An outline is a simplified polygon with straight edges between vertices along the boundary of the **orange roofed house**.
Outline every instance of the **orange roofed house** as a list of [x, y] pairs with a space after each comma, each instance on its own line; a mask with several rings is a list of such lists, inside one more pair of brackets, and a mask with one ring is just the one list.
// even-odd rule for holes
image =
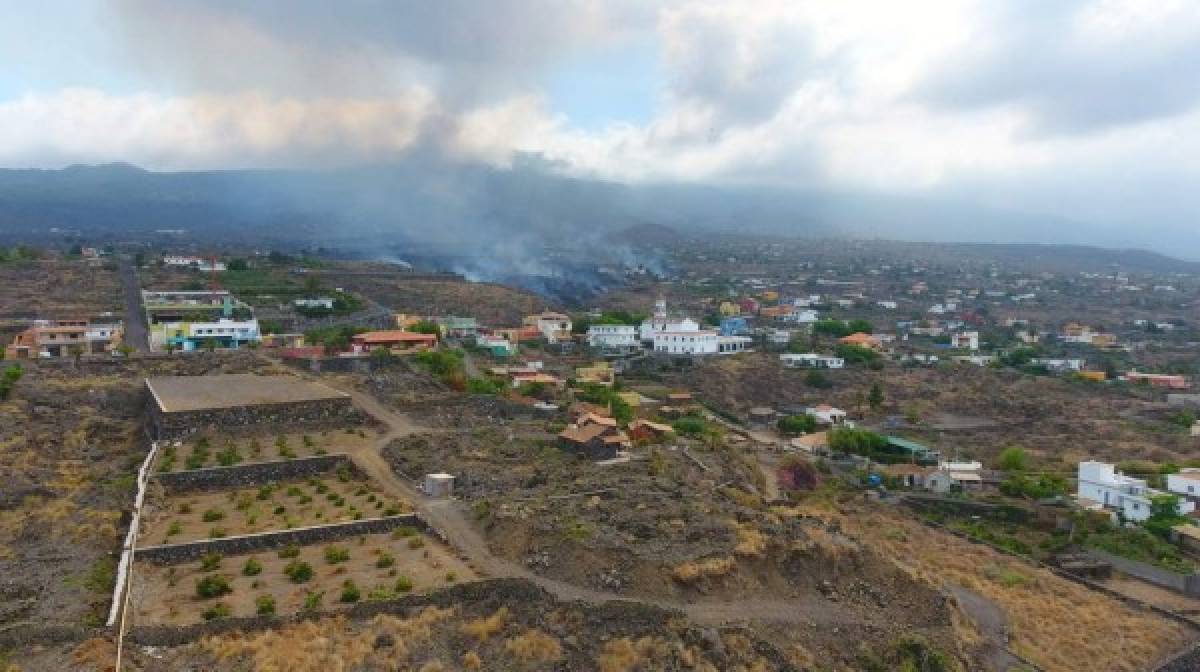
[[364, 354], [369, 353], [379, 348], [395, 353], [400, 352], [410, 352], [437, 348], [437, 335], [395, 330], [366, 332], [353, 336], [351, 346], [352, 352]]
[[880, 340], [873, 335], [862, 332], [857, 332], [841, 338], [837, 341], [841, 344], [858, 346], [874, 350], [882, 350], [882, 344]]
[[88, 319], [75, 320], [39, 320], [30, 328], [16, 336], [13, 342], [4, 349], [5, 359], [21, 359], [71, 357], [76, 350], [84, 355], [109, 353], [119, 346], [123, 337], [123, 327], [119, 321], [112, 324], [93, 324]]
[[585, 413], [573, 424], [569, 426], [558, 435], [560, 446], [568, 451], [580, 454], [592, 460], [601, 460], [615, 458], [619, 450], [628, 450], [633, 446], [630, 438], [618, 428], [617, 423], [614, 419], [592, 413]]

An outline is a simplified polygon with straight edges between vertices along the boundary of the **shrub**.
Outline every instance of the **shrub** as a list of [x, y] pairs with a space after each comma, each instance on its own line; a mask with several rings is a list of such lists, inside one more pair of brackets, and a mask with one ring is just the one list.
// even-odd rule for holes
[[211, 527], [209, 533], [209, 539], [215, 539], [224, 538], [227, 534], [226, 530], [221, 527]]
[[375, 563], [376, 568], [383, 569], [388, 568], [393, 566], [395, 562], [394, 556], [385, 552], [380, 554]]
[[168, 536], [172, 536], [180, 534], [182, 530], [181, 524], [177, 521], [173, 521], [169, 526], [166, 535]]
[[262, 565], [255, 557], [249, 557], [244, 564], [242, 572], [244, 576], [256, 576], [262, 573]]
[[224, 618], [228, 618], [232, 613], [230, 608], [223, 603], [217, 603], [206, 609], [202, 614], [204, 620], [209, 621]]
[[816, 419], [812, 416], [805, 414], [786, 416], [780, 419], [777, 424], [780, 431], [786, 434], [805, 434], [810, 433], [816, 430]]
[[221, 553], [214, 552], [210, 552], [201, 557], [200, 562], [202, 571], [211, 571], [216, 569], [219, 567], [223, 557]]
[[340, 601], [344, 603], [353, 603], [359, 601], [361, 595], [359, 589], [353, 581], [347, 578], [343, 583]]
[[260, 595], [255, 599], [256, 609], [256, 613], [260, 615], [271, 615], [275, 613], [276, 609], [275, 599], [270, 595]]
[[232, 591], [228, 578], [224, 575], [212, 574], [203, 577], [196, 582], [196, 593], [198, 597], [205, 599], [209, 599], [228, 594]]
[[256, 496], [258, 500], [263, 501], [270, 499], [274, 491], [274, 487], [270, 485], [264, 485], [259, 488]]
[[314, 573], [312, 567], [306, 562], [297, 560], [293, 560], [284, 568], [284, 574], [294, 583], [304, 583], [312, 579]]
[[409, 526], [402, 526], [397, 528], [393, 531], [392, 536], [395, 539], [417, 536], [419, 532], [415, 527]]
[[302, 609], [310, 611], [317, 609], [320, 605], [321, 599], [323, 598], [324, 592], [314, 592], [310, 591], [305, 596]]
[[299, 547], [295, 545], [288, 545], [278, 551], [278, 556], [283, 559], [296, 558], [300, 553]]
[[445, 581], [448, 583], [454, 583], [457, 579], [457, 575], [455, 571], [450, 571], [445, 574]]
[[418, 537], [411, 537], [407, 544], [409, 548], [415, 550], [424, 547], [425, 543], [422, 537], [416, 536]]
[[324, 549], [324, 555], [325, 559], [328, 564], [337, 564], [349, 560], [350, 554], [348, 549], [344, 547], [334, 546], [330, 545]]
[[402, 575], [396, 579], [395, 586], [395, 591], [398, 593], [405, 593], [411, 591], [413, 587], [413, 583], [410, 577]]
[[833, 383], [825, 374], [820, 371], [814, 370], [809, 370], [805, 376], [804, 381], [807, 386], [820, 389], [828, 389], [833, 387]]

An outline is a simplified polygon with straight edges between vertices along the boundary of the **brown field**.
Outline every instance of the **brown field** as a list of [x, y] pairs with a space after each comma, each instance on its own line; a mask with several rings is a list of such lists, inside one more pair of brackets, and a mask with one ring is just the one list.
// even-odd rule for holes
[[[164, 447], [156, 466], [159, 471], [177, 471], [193, 468], [228, 466], [221, 464], [220, 454], [224, 453], [227, 459], [235, 459], [234, 464], [245, 464], [286, 459], [293, 459], [348, 452], [373, 446], [377, 439], [377, 432], [362, 428], [340, 430], [318, 431], [306, 433], [285, 433], [230, 437], [217, 432], [206, 432], [175, 445]], [[201, 449], [195, 460], [191, 459], [201, 439], [207, 440], [207, 450]]]
[[48, 319], [95, 317], [107, 312], [117, 312], [122, 309], [120, 279], [115, 266], [93, 266], [84, 261], [48, 260], [39, 261], [0, 263], [0, 317], [32, 317]]
[[1177, 650], [1196, 638], [1198, 633], [1148, 611], [1142, 611], [983, 546], [932, 529], [893, 511], [876, 510], [836, 516], [849, 532], [861, 538], [915, 576], [937, 585], [957, 584], [982, 595], [997, 604], [1007, 616], [1011, 648], [1051, 672], [1133, 672]]
[[[366, 535], [329, 544], [300, 547], [296, 558], [283, 558], [275, 551], [221, 558], [220, 566], [208, 573], [196, 562], [170, 567], [159, 567], [142, 562], [136, 565], [131, 604], [136, 624], [186, 624], [203, 621], [203, 612], [217, 602], [228, 606], [233, 617], [253, 616], [256, 612], [256, 600], [265, 594], [273, 597], [277, 614], [293, 613], [302, 610], [309, 593], [322, 594], [318, 608], [326, 610], [352, 604], [342, 601], [344, 582], [350, 579], [360, 591], [359, 600], [382, 599], [412, 592], [421, 593], [457, 582], [474, 580], [477, 575], [445, 546], [431, 537], [412, 530], [397, 531], [401, 533]], [[209, 573], [224, 575], [229, 579], [232, 592], [216, 599], [200, 599], [196, 594], [196, 581]], [[292, 560], [309, 563], [313, 571], [312, 579], [301, 583], [293, 583], [283, 571]], [[331, 547], [347, 551], [348, 559], [334, 564], [327, 560], [326, 549]], [[243, 570], [249, 557], [261, 564], [261, 573], [247, 577]], [[412, 585], [408, 590], [396, 590], [400, 578], [405, 576]], [[389, 556], [394, 560], [390, 566], [379, 567], [380, 559]]]
[[356, 480], [341, 481], [338, 477], [330, 477], [275, 484], [269, 486], [164, 497], [151, 493], [140, 532], [142, 545], [174, 543], [355, 520], [407, 512], [411, 507], [407, 504], [382, 495], [366, 481]]
[[384, 275], [339, 275], [337, 269], [321, 272], [323, 283], [359, 293], [397, 312], [421, 315], [466, 315], [476, 317], [481, 324], [503, 326], [519, 325], [523, 316], [548, 308], [546, 300], [527, 291], [489, 283], [477, 283], [453, 279], [408, 278], [401, 272]]

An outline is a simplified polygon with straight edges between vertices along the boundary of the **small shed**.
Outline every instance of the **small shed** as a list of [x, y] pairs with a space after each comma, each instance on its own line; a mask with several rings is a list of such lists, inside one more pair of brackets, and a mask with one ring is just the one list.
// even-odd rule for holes
[[453, 496], [454, 476], [444, 473], [432, 473], [426, 475], [424, 481], [424, 490], [427, 495], [431, 497], [442, 498]]
[[749, 410], [749, 419], [752, 426], [763, 428], [769, 427], [773, 425], [778, 417], [776, 411], [767, 407], [754, 407]]

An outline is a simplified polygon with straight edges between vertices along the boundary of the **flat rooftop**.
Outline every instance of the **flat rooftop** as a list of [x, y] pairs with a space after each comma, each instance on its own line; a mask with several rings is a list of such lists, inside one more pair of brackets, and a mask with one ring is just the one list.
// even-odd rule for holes
[[293, 376], [263, 376], [251, 374], [223, 374], [219, 375], [151, 377], [146, 379], [146, 383], [161, 412], [167, 413], [199, 411], [349, 398], [349, 395], [324, 385], [307, 381]]

